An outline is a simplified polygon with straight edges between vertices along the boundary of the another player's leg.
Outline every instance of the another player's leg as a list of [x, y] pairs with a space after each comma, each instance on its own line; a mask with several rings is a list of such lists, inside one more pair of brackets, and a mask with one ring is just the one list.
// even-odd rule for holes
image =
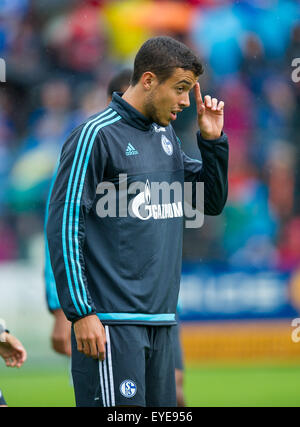
[[175, 370], [176, 390], [176, 394], [177, 406], [180, 407], [185, 407], [184, 391], [183, 387], [184, 379], [184, 371], [180, 369], [176, 369], [176, 367], [175, 366]]
[[184, 381], [184, 368], [182, 350], [180, 339], [180, 330], [179, 325], [175, 325], [177, 326], [172, 326], [172, 332], [173, 344], [175, 360], [175, 373], [176, 385], [176, 389], [177, 407], [185, 407], [184, 391], [183, 387]]
[[5, 400], [1, 390], [0, 391], [0, 407], [7, 407], [7, 404]]

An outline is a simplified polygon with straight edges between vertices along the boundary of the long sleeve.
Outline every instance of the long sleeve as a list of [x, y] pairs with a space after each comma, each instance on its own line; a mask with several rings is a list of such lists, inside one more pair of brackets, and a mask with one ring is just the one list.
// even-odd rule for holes
[[92, 124], [87, 124], [81, 126], [74, 131], [64, 145], [62, 151], [58, 170], [51, 196], [47, 225], [47, 237], [52, 268], [57, 289], [60, 304], [67, 318], [73, 322], [88, 315], [95, 313], [95, 308], [89, 292], [86, 274], [85, 261], [83, 250], [86, 232], [86, 217], [93, 204], [98, 183], [102, 180], [106, 161], [106, 153], [96, 125]]
[[53, 311], [61, 308], [57, 292], [55, 279], [51, 264], [47, 234], [46, 232], [49, 212], [49, 208], [51, 196], [53, 188], [56, 179], [59, 163], [57, 166], [51, 182], [49, 193], [46, 206], [45, 219], [44, 223], [45, 249], [45, 256], [44, 279], [46, 295], [47, 304], [49, 311]]
[[[202, 138], [200, 132], [197, 132], [197, 138], [198, 146], [201, 153], [202, 161], [189, 158], [186, 154], [182, 152], [184, 164], [184, 168], [185, 182], [190, 182], [194, 183], [199, 182], [204, 182], [204, 215], [219, 215], [222, 211], [226, 203], [228, 192], [228, 140], [226, 134], [222, 133], [221, 137], [215, 140], [206, 140]], [[195, 192], [193, 187], [193, 206], [195, 206]]]

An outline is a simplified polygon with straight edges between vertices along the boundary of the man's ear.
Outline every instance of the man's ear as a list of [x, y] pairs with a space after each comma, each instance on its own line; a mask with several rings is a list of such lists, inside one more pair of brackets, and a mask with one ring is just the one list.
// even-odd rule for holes
[[155, 74], [149, 71], [149, 72], [144, 72], [141, 78], [141, 82], [145, 90], [149, 91], [150, 90], [151, 90], [156, 83], [157, 82], [157, 78]]

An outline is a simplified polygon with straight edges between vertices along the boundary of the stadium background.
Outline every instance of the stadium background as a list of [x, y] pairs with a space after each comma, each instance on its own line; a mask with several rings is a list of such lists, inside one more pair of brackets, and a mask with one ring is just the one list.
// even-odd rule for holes
[[[12, 332], [21, 339], [28, 351], [28, 361], [20, 371], [8, 370], [0, 360], [0, 385], [11, 406], [61, 406], [73, 404], [72, 390], [69, 384], [69, 362], [51, 351], [49, 338], [53, 320], [46, 307], [43, 280], [43, 223], [45, 204], [51, 176], [61, 146], [69, 132], [86, 117], [104, 107], [108, 80], [119, 70], [131, 65], [137, 49], [149, 36], [166, 33], [193, 47], [203, 58], [205, 73], [201, 78], [202, 91], [225, 101], [225, 129], [230, 139], [229, 195], [227, 206], [221, 216], [205, 219], [204, 227], [198, 230], [185, 229], [183, 254], [184, 260], [180, 304], [181, 330], [186, 369], [185, 392], [189, 406], [284, 406], [300, 406], [299, 382], [300, 376], [300, 344], [293, 320], [300, 317], [300, 158], [299, 154], [300, 102], [300, 74], [292, 65], [293, 58], [300, 58], [300, 6], [298, 1], [274, 0], [107, 1], [95, 0], [0, 0], [0, 57], [6, 61], [6, 83], [0, 84], [0, 317], [5, 318]], [[196, 128], [194, 100], [191, 108], [180, 115], [174, 125], [186, 153], [199, 158], [194, 135]]]

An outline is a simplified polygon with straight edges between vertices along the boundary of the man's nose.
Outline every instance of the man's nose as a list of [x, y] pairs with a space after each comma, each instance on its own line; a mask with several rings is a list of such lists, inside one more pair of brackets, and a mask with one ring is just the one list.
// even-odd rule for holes
[[184, 94], [180, 101], [180, 105], [181, 109], [186, 108], [190, 106], [190, 102], [189, 93], [185, 93], [187, 94]]

